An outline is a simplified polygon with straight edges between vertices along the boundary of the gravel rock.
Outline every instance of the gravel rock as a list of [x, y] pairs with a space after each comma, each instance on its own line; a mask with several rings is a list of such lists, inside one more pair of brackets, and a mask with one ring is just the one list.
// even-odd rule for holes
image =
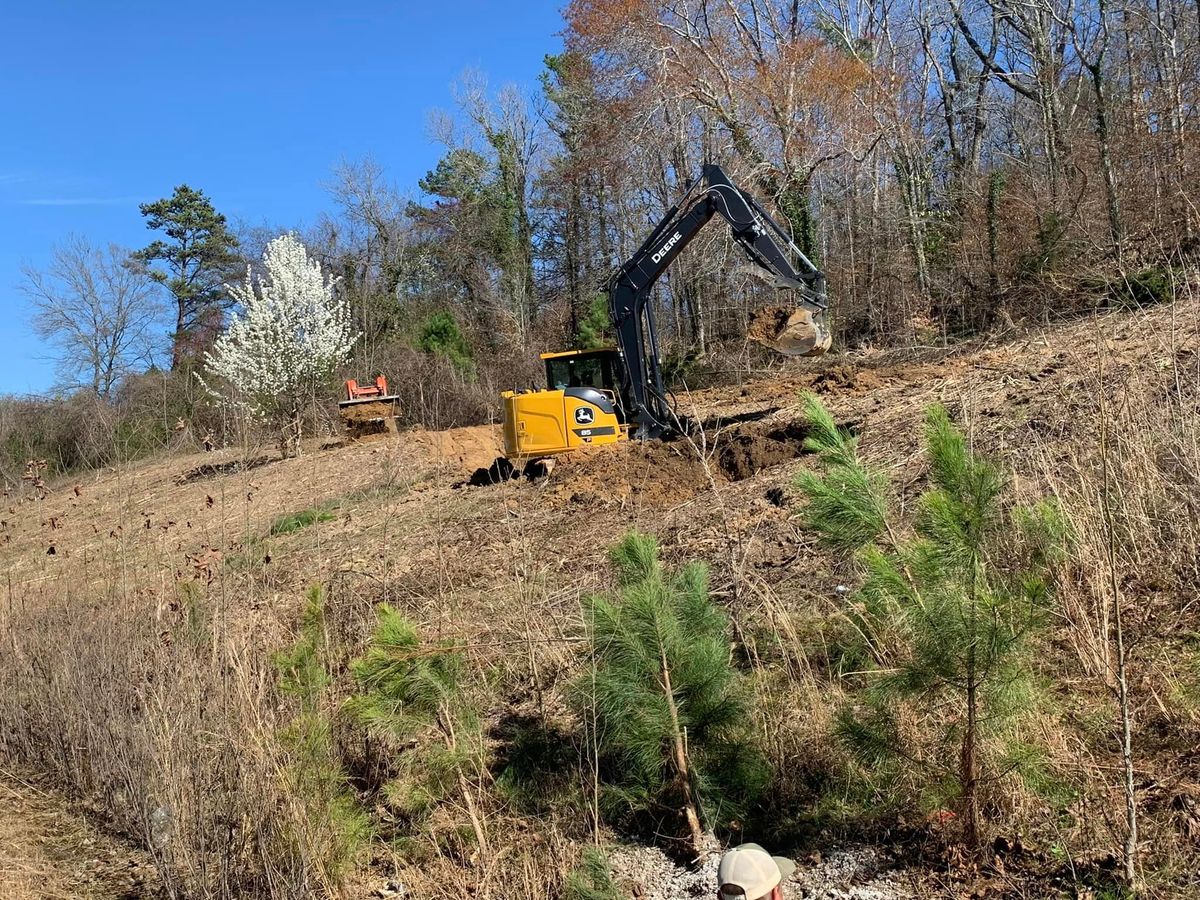
[[[865, 847], [834, 851], [808, 861], [798, 860], [797, 870], [786, 885], [785, 896], [791, 900], [905, 900], [914, 896], [884, 854], [872, 848]], [[628, 886], [638, 900], [686, 900], [714, 896], [716, 887], [716, 873], [721, 853], [716, 850], [706, 853], [695, 868], [681, 867], [656, 847], [628, 846], [611, 851], [610, 860], [617, 881]]]

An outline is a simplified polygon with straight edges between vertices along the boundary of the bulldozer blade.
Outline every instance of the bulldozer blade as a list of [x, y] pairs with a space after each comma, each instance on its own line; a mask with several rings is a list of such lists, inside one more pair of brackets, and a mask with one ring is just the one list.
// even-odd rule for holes
[[831, 336], [823, 320], [807, 309], [791, 307], [769, 307], [755, 312], [751, 318], [747, 337], [785, 356], [794, 357], [823, 355], [831, 347]]

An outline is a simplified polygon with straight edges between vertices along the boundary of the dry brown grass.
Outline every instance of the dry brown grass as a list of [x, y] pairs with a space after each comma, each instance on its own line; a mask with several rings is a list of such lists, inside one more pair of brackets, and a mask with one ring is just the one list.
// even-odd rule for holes
[[[478, 489], [452, 486], [495, 451], [494, 439], [474, 431], [410, 434], [205, 478], [181, 479], [214, 456], [179, 457], [53, 487], [45, 498], [14, 504], [1, 529], [0, 560], [9, 572], [0, 602], [0, 752], [50, 773], [66, 792], [94, 799], [118, 828], [149, 848], [175, 895], [295, 897], [364, 890], [394, 877], [419, 896], [496, 898], [553, 894], [594, 832], [586, 805], [531, 815], [480, 772], [482, 824], [494, 853], [472, 861], [465, 811], [448, 803], [430, 828], [376, 845], [345, 887], [322, 859], [322, 834], [281, 774], [289, 758], [279, 732], [295, 716], [294, 702], [280, 695], [269, 655], [291, 642], [304, 589], [325, 584], [334, 657], [330, 714], [350, 687], [344, 665], [362, 650], [380, 600], [394, 604], [430, 638], [452, 640], [464, 648], [496, 761], [517, 721], [546, 721], [571, 739], [563, 689], [579, 666], [579, 597], [608, 583], [605, 550], [630, 526], [657, 533], [669, 561], [698, 557], [712, 563], [714, 595], [731, 611], [739, 652], [764, 692], [760, 712], [767, 748], [782, 774], [779, 795], [807, 805], [845, 770], [829, 726], [846, 689], [827, 664], [841, 585], [855, 573], [815, 549], [793, 520], [790, 465], [743, 480], [677, 490], [651, 482], [672, 476], [630, 450], [622, 491], [572, 486], [568, 467], [547, 484], [513, 483]], [[821, 391], [836, 417], [861, 426], [863, 450], [899, 484], [901, 507], [921, 488], [920, 410], [931, 401], [944, 402], [982, 448], [1015, 469], [1021, 494], [1056, 493], [1080, 539], [1045, 663], [1055, 688], [1037, 720], [1041, 741], [1082, 794], [1066, 819], [1024, 796], [1006, 806], [1003, 821], [1077, 861], [1119, 847], [1120, 801], [1112, 700], [1106, 684], [1104, 534], [1098, 517], [1095, 419], [1098, 391], [1105, 390], [1116, 433], [1112, 461], [1120, 472], [1121, 583], [1131, 610], [1139, 763], [1148, 837], [1143, 867], [1175, 870], [1196, 858], [1173, 804], [1200, 775], [1182, 749], [1198, 732], [1182, 629], [1194, 628], [1200, 463], [1195, 401], [1197, 304], [1188, 299], [1145, 316], [1114, 316], [1002, 344], [912, 359], [868, 354], [828, 371], [803, 363], [777, 377], [696, 395], [703, 413], [729, 416], [780, 407], [778, 420], [794, 419], [800, 389]], [[363, 736], [336, 721], [339, 746], [364, 800], [378, 813], [367, 774], [356, 769]], [[335, 517], [284, 535], [267, 534], [276, 517], [326, 504]], [[154, 827], [159, 808], [170, 811], [170, 830]], [[1109, 348], [1102, 372], [1096, 348]]]
[[120, 844], [95, 826], [77, 805], [69, 804], [47, 784], [26, 772], [0, 768], [0, 896], [13, 900], [101, 900], [116, 897], [151, 896], [156, 874], [145, 855]]
[[0, 838], [0, 895], [18, 900], [30, 900], [50, 896], [67, 897], [75, 893], [60, 865], [51, 857], [45, 842], [48, 836], [69, 843], [65, 818], [60, 811], [49, 808], [35, 787], [20, 782], [10, 775], [0, 775]]

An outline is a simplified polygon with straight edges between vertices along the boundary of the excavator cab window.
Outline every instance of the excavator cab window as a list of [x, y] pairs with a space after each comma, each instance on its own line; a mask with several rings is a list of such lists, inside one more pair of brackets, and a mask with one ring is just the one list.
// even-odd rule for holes
[[547, 385], [550, 390], [562, 390], [572, 387], [589, 387], [614, 392], [619, 391], [619, 382], [616, 377], [617, 367], [616, 351], [606, 350], [597, 352], [557, 356], [546, 358]]

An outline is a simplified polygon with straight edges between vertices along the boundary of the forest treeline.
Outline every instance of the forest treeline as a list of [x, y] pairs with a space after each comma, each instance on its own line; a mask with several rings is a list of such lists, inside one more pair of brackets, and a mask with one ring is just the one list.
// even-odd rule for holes
[[[490, 88], [482, 76], [468, 75], [456, 86], [456, 111], [433, 115], [431, 129], [445, 153], [417, 184], [397, 184], [373, 157], [339, 163], [327, 177], [330, 208], [302, 233], [307, 246], [336, 274], [361, 332], [351, 374], [386, 373], [400, 391], [408, 418], [435, 427], [488, 420], [499, 389], [537, 381], [537, 351], [563, 347], [596, 329], [597, 301], [614, 266], [631, 254], [706, 162], [716, 162], [770, 207], [827, 275], [837, 345], [928, 345], [1030, 319], [1055, 319], [1098, 307], [1159, 302], [1171, 297], [1197, 248], [1197, 101], [1200, 88], [1200, 13], [1190, 0], [690, 0], [669, 4], [636, 0], [573, 0], [563, 10], [562, 52], [547, 57], [536, 89]], [[55, 401], [3, 401], [0, 416], [7, 479], [33, 456], [65, 469], [215, 434], [219, 443], [237, 430], [189, 374], [221, 325], [231, 284], [281, 228], [228, 226], [202, 191], [180, 186], [173, 196], [141, 209], [160, 239], [135, 253], [135, 262], [169, 294], [168, 341], [147, 375], [145, 340], [114, 348], [120, 379], [67, 379], [72, 396]], [[724, 229], [712, 228], [681, 256], [655, 296], [671, 374], [754, 364], [743, 337], [749, 311], [770, 301], [769, 289], [748, 274]], [[220, 219], [210, 253], [191, 254], [178, 226], [197, 210]]]

